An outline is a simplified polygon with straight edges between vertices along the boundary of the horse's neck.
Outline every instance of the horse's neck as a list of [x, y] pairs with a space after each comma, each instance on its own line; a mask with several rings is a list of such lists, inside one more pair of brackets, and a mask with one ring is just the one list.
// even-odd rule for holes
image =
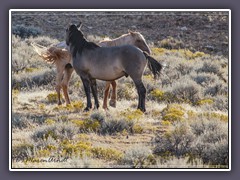
[[131, 45], [132, 43], [131, 39], [128, 34], [127, 35], [123, 35], [119, 37], [112, 40], [110, 41], [114, 42], [112, 43], [116, 45], [114, 46], [117, 46], [129, 44]]
[[76, 54], [77, 52], [81, 54], [84, 49], [84, 48], [88, 42], [87, 42], [85, 38], [82, 38], [80, 42], [76, 40], [74, 40], [74, 41], [70, 43], [70, 50], [72, 55], [75, 56], [76, 56]]

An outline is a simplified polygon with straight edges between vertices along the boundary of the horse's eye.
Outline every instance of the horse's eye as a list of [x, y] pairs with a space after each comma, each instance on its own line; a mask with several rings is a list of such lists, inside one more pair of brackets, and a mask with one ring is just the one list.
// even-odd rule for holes
[[138, 43], [142, 42], [140, 41], [142, 40], [137, 40]]

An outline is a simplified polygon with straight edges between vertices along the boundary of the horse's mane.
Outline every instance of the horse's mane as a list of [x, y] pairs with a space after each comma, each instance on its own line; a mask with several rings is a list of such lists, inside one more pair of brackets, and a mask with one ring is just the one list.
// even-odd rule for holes
[[73, 51], [73, 56], [76, 56], [77, 53], [81, 54], [82, 53], [84, 49], [88, 49], [89, 50], [99, 48], [100, 46], [93, 42], [90, 42], [86, 40], [81, 31], [76, 28], [76, 25], [74, 29], [70, 30], [69, 35], [69, 41], [71, 41], [74, 46]]

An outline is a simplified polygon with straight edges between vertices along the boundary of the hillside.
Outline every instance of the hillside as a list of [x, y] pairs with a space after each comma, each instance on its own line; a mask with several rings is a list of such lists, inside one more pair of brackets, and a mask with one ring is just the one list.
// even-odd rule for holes
[[114, 38], [126, 33], [127, 33], [128, 29], [138, 31], [142, 33], [148, 42], [157, 45], [163, 40], [172, 37], [175, 41], [180, 42], [178, 45], [172, 44], [174, 49], [179, 48], [183, 49], [185, 48], [194, 52], [198, 51], [202, 51], [207, 53], [228, 56], [228, 16], [227, 12], [212, 12], [214, 13], [206, 12], [23, 12], [25, 13], [17, 12], [12, 15], [12, 22], [13, 26], [20, 25], [39, 27], [42, 30], [42, 34], [59, 40], [60, 41], [64, 40], [65, 30], [69, 23], [77, 23], [81, 20], [84, 24], [83, 31], [86, 35], [90, 35]]

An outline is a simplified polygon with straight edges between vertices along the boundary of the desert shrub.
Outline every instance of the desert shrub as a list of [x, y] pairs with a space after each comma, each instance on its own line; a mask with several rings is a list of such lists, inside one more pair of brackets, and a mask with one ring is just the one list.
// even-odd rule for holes
[[60, 124], [55, 124], [48, 126], [44, 126], [35, 131], [33, 135], [32, 134], [32, 139], [36, 141], [41, 140], [46, 140], [51, 137], [52, 138], [56, 140], [57, 139], [72, 139], [75, 134], [77, 134], [78, 130], [76, 127], [69, 123], [70, 124], [62, 123], [58, 123]]
[[[71, 104], [65, 105], [67, 106], [63, 105], [60, 105], [53, 108], [54, 111], [57, 111], [62, 113], [69, 112], [78, 112], [83, 109], [84, 105], [82, 101], [72, 101]], [[57, 102], [55, 94], [54, 93], [53, 99], [54, 97], [53, 101], [50, 100], [49, 102]], [[68, 118], [65, 116], [61, 116], [65, 118], [61, 120], [65, 120]]]
[[45, 85], [52, 84], [52, 86], [55, 82], [55, 74], [54, 70], [46, 69], [45, 70], [31, 73], [24, 73], [20, 75], [13, 75], [12, 80], [12, 88], [16, 89], [20, 89], [25, 88], [31, 89], [37, 86], [37, 87]]
[[36, 43], [45, 47], [46, 47], [57, 44], [58, 43], [60, 42], [56, 39], [53, 39], [47, 36], [38, 36], [36, 37], [31, 37], [27, 40], [25, 41], [27, 42], [31, 42]]
[[156, 164], [156, 160], [152, 153], [151, 149], [143, 145], [135, 145], [126, 151], [121, 161], [120, 160], [120, 164], [124, 166], [124, 167], [135, 168], [151, 168], [152, 166]]
[[219, 74], [220, 72], [220, 68], [221, 68], [219, 64], [212, 62], [204, 62], [204, 63], [201, 68], [200, 68], [196, 71], [200, 72], [211, 73], [215, 74]]
[[[57, 103], [58, 101], [58, 97], [57, 93], [51, 93], [47, 95], [47, 99], [49, 103]], [[60, 93], [60, 99], [62, 99], [62, 95]]]
[[91, 119], [96, 120], [100, 122], [104, 121], [106, 117], [105, 116], [103, 113], [99, 112], [95, 112], [91, 114], [90, 117]]
[[174, 83], [172, 88], [168, 88], [167, 92], [171, 94], [172, 96], [170, 100], [170, 102], [185, 103], [195, 104], [202, 96], [201, 89], [198, 84], [196, 84], [193, 80], [186, 78], [188, 77], [183, 77], [182, 79], [175, 83]]
[[133, 82], [129, 82], [125, 81], [124, 84], [120, 83], [118, 83], [117, 95], [118, 99], [133, 99], [137, 97], [137, 92], [135, 87], [134, 86]]
[[32, 26], [16, 25], [12, 27], [12, 34], [16, 35], [24, 39], [25, 38], [31, 37], [29, 36], [35, 37], [41, 34], [42, 34], [42, 30], [38, 28]]
[[192, 76], [194, 77], [192, 77], [194, 81], [198, 84], [199, 84], [204, 87], [206, 87], [212, 85], [214, 83], [219, 81], [219, 77], [218, 76], [214, 74], [204, 73], [199, 73], [195, 75]]
[[48, 139], [40, 139], [34, 143], [34, 146], [38, 149], [46, 149], [50, 151], [54, 150], [58, 150], [57, 149], [59, 145], [59, 144], [58, 140], [51, 137], [46, 138]]
[[33, 145], [28, 143], [23, 143], [16, 146], [13, 146], [12, 149], [12, 157], [13, 157], [12, 159], [16, 161], [20, 161], [25, 160], [28, 158], [33, 157], [35, 153], [35, 150]]
[[191, 143], [192, 143], [194, 139], [193, 134], [188, 126], [187, 127], [185, 123], [177, 123], [172, 127], [174, 128], [165, 133], [161, 135], [157, 135], [155, 139], [156, 147], [155, 145], [154, 153], [161, 156], [172, 156], [181, 157], [186, 155], [191, 149]]
[[179, 73], [180, 71], [180, 73], [182, 76], [185, 75], [189, 74], [192, 70], [193, 72], [193, 66], [189, 64], [185, 63], [183, 63], [179, 64], [176, 68], [176, 69]]
[[222, 111], [228, 111], [229, 109], [229, 102], [227, 97], [222, 95], [220, 95], [215, 97], [214, 98], [214, 102], [212, 106], [214, 109]]
[[138, 110], [133, 110], [133, 111], [129, 109], [127, 109], [125, 110], [119, 114], [127, 120], [138, 120], [143, 117], [143, 112], [141, 110], [137, 109]]
[[209, 168], [209, 166], [208, 165], [204, 165], [201, 159], [194, 159], [194, 161], [190, 162], [189, 163], [189, 158], [185, 157], [178, 158], [174, 156], [172, 157], [167, 158], [169, 159], [161, 158], [161, 157], [157, 159], [157, 162], [156, 167], [159, 168]]
[[219, 81], [213, 84], [207, 88], [206, 88], [204, 93], [206, 94], [204, 95], [209, 95], [213, 96], [220, 95], [226, 95], [224, 96], [228, 95], [228, 87], [226, 83], [220, 82]]
[[206, 165], [212, 165], [216, 166], [221, 165], [228, 165], [228, 123], [226, 123], [225, 116], [215, 113], [203, 113], [195, 116], [192, 120], [187, 123], [185, 122], [181, 122], [172, 124], [172, 128], [169, 128], [168, 132], [162, 133], [157, 135], [154, 140], [155, 146], [154, 153], [161, 156], [165, 161], [172, 157], [176, 157], [180, 158], [187, 157], [189, 163], [193, 163], [197, 159], [202, 161]]
[[175, 104], [171, 104], [169, 105], [165, 108], [162, 111], [162, 120], [171, 122], [180, 121], [184, 120], [185, 110], [181, 105]]
[[86, 119], [84, 120], [71, 120], [72, 123], [80, 129], [78, 130], [82, 133], [91, 132], [99, 132], [101, 125], [99, 121], [95, 119]]
[[91, 143], [87, 142], [80, 141], [78, 142], [72, 142], [68, 140], [63, 140], [65, 141], [62, 141], [60, 145], [62, 150], [62, 155], [69, 157], [74, 156], [82, 157], [85, 156], [90, 156], [92, 155], [91, 150], [92, 146]]
[[132, 129], [134, 125], [134, 121], [127, 121], [124, 119], [106, 119], [101, 125], [100, 133], [103, 134], [107, 134], [112, 135], [118, 133], [120, 133], [124, 131], [130, 132], [134, 132], [133, 131]]
[[23, 116], [18, 114], [14, 114], [13, 112], [12, 117], [12, 124], [11, 122], [12, 128], [24, 129], [32, 126], [31, 123], [33, 121], [29, 120], [26, 116]]
[[94, 159], [90, 157], [86, 156], [81, 157], [73, 158], [69, 161], [68, 165], [69, 163], [69, 168], [103, 168], [104, 166], [104, 164], [101, 164], [98, 159]]
[[184, 44], [183, 46], [183, 42], [172, 37], [168, 37], [164, 39], [159, 42], [160, 47], [168, 49], [178, 49], [183, 48]]

